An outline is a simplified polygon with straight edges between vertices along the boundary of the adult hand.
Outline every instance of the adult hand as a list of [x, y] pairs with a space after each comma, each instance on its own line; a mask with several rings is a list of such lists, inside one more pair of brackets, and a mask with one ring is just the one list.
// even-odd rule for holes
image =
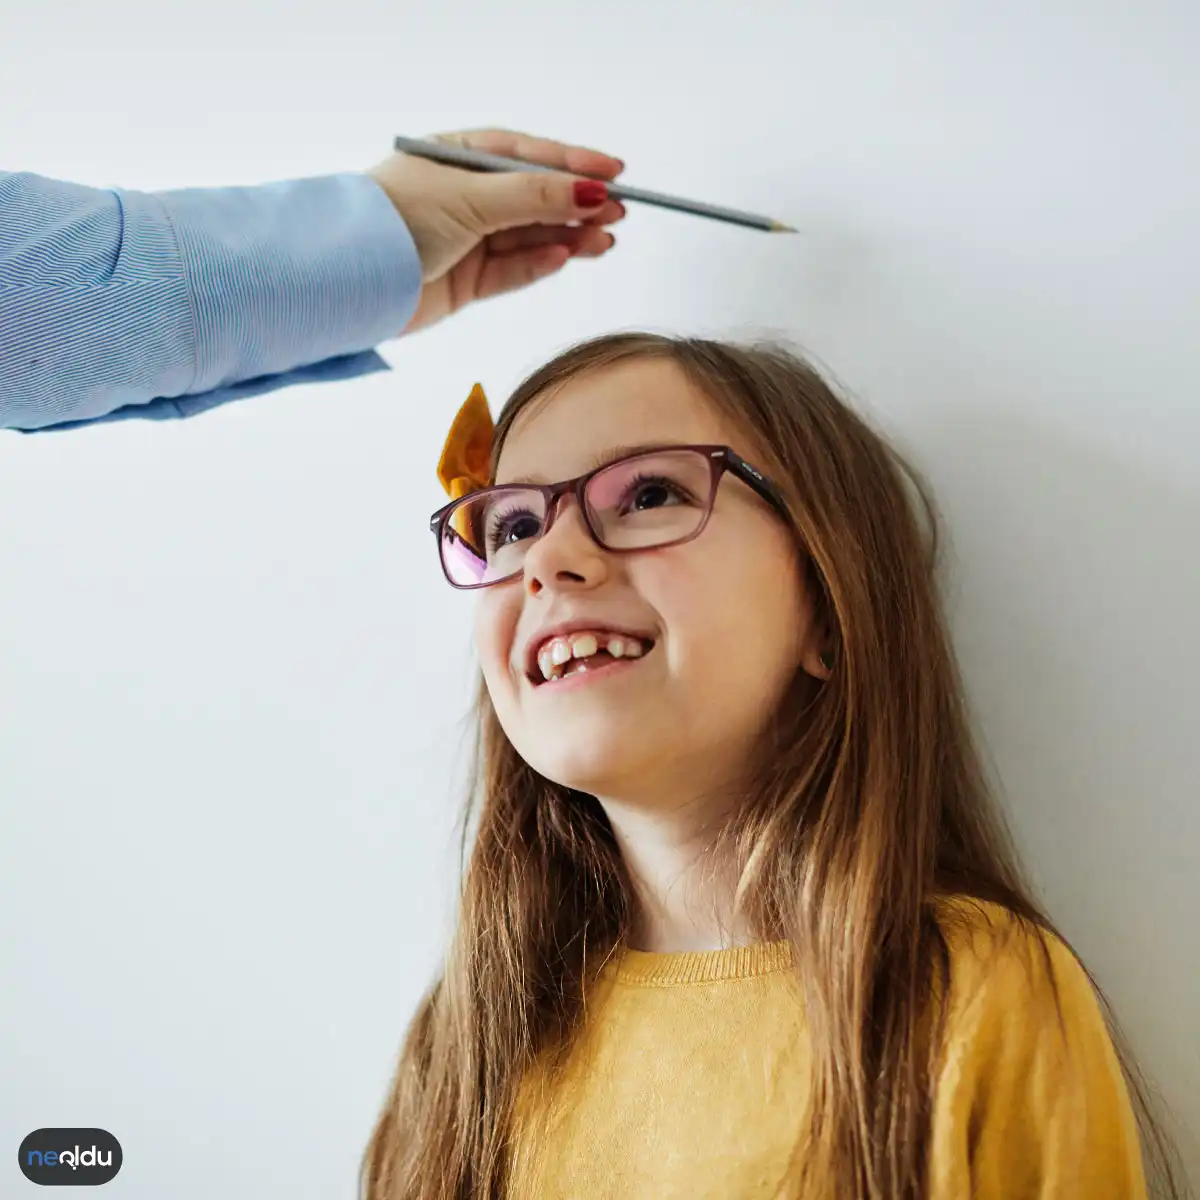
[[522, 287], [556, 272], [572, 257], [595, 258], [607, 252], [616, 240], [605, 228], [625, 216], [623, 204], [603, 197], [601, 184], [586, 185], [570, 173], [613, 179], [624, 168], [620, 160], [599, 152], [497, 128], [437, 135], [435, 139], [555, 168], [564, 174], [537, 172], [486, 173], [464, 170], [397, 152], [369, 172], [395, 205], [414, 238], [422, 265], [423, 285], [417, 310], [404, 333], [432, 324], [469, 303]]

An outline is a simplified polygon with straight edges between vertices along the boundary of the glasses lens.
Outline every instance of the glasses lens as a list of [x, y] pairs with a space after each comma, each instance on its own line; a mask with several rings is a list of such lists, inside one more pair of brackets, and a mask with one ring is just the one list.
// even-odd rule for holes
[[[668, 450], [635, 456], [609, 466], [591, 478], [584, 494], [590, 519], [603, 544], [614, 551], [648, 548], [681, 540], [695, 534], [704, 521], [711, 500], [712, 472], [707, 456], [694, 450]], [[546, 515], [545, 498], [539, 491], [514, 486], [494, 488], [463, 499], [451, 512], [441, 535], [441, 555], [448, 577], [456, 586], [475, 587], [498, 581], [523, 571], [526, 552], [542, 531]]]
[[712, 470], [707, 456], [694, 450], [670, 450], [640, 455], [614, 464], [591, 478], [585, 494], [590, 517], [604, 544], [614, 550], [645, 548], [677, 541], [695, 534], [704, 520], [710, 504], [712, 487]]
[[457, 586], [476, 586], [497, 581], [522, 570], [526, 549], [541, 530], [545, 514], [543, 494], [532, 490], [514, 487], [492, 489], [464, 499], [450, 514], [441, 535], [441, 555], [448, 577]]

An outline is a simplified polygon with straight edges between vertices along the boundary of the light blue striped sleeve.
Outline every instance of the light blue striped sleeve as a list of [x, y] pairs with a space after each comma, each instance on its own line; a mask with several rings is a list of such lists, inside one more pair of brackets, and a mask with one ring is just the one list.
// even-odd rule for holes
[[366, 174], [343, 174], [249, 187], [147, 192], [91, 188], [24, 173], [0, 173], [0, 426], [27, 431], [133, 417], [176, 418], [296, 383], [343, 379], [387, 368], [372, 347], [401, 333], [415, 311], [421, 284], [420, 262], [408, 229], [378, 185]]

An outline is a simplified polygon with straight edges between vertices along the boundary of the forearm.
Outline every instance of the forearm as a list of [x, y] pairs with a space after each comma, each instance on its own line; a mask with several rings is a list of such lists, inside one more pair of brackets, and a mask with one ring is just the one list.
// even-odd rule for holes
[[383, 365], [366, 350], [403, 330], [416, 306], [421, 280], [415, 246], [402, 220], [377, 185], [366, 176], [342, 175], [245, 188], [195, 189], [158, 193], [99, 190], [23, 175], [0, 175], [0, 425], [29, 430], [130, 415], [180, 416], [294, 381], [351, 376]]

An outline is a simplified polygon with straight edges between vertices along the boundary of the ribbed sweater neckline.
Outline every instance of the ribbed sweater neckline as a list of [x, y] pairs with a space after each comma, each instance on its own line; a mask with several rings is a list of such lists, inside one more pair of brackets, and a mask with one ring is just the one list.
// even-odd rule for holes
[[791, 947], [787, 941], [779, 941], [708, 951], [652, 952], [619, 947], [611, 960], [609, 969], [615, 979], [623, 983], [660, 986], [748, 979], [788, 969], [791, 965]]

